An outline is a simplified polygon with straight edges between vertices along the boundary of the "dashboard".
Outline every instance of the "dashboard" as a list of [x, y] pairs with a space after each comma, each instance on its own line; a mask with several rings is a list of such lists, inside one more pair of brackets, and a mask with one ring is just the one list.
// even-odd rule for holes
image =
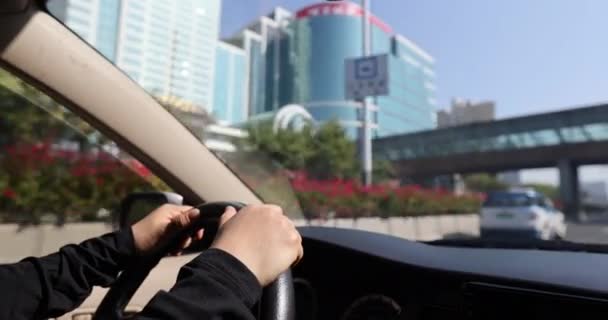
[[319, 319], [345, 320], [364, 319], [522, 319], [576, 319], [608, 316], [608, 255], [591, 253], [557, 251], [448, 247], [426, 244], [363, 231], [312, 227], [304, 227], [299, 229], [304, 239], [305, 257], [293, 271], [296, 296], [296, 312], [298, 320]]

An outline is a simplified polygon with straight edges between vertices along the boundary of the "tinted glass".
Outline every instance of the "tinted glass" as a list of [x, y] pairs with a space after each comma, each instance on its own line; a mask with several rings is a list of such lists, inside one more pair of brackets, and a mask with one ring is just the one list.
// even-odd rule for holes
[[[608, 30], [608, 3], [597, 1], [457, 1], [347, 0], [341, 1], [287, 0], [185, 0], [181, 1], [137, 0], [108, 1], [50, 0], [49, 9], [54, 16], [101, 53], [168, 108], [253, 189], [267, 201], [282, 204], [301, 223], [371, 230], [410, 239], [436, 239], [462, 234], [476, 237], [483, 226], [479, 215], [483, 202], [495, 202], [488, 193], [530, 189], [538, 193], [540, 199], [527, 199], [523, 196], [502, 196], [497, 201], [509, 205], [533, 203], [541, 205], [547, 197], [566, 218], [553, 224], [538, 224], [538, 234], [554, 234], [571, 241], [608, 243], [608, 188], [608, 159], [604, 145], [608, 139], [608, 106], [606, 60], [608, 46], [597, 40], [601, 30]], [[420, 230], [407, 227], [412, 220]], [[590, 232], [598, 237], [582, 237]]]
[[487, 198], [483, 205], [485, 207], [508, 207], [529, 206], [537, 204], [539, 202], [538, 198], [526, 194], [512, 193], [490, 193]]
[[0, 262], [13, 262], [28, 256], [37, 256], [53, 252], [63, 245], [78, 242], [111, 230], [113, 217], [122, 198], [131, 192], [144, 191], [168, 191], [168, 187], [144, 166], [78, 117], [38, 90], [0, 68]]

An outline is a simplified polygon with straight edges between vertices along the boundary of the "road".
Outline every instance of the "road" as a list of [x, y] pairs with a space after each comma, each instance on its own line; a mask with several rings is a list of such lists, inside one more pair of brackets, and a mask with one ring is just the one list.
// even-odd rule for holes
[[568, 224], [568, 228], [567, 232], [566, 239], [567, 240], [575, 242], [590, 243], [603, 244], [608, 244], [608, 223], [604, 222], [597, 222], [595, 223], [572, 223]]

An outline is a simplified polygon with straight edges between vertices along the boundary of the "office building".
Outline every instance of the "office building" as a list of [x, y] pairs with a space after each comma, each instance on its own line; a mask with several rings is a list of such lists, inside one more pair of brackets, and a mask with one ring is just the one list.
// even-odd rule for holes
[[439, 128], [482, 122], [486, 122], [495, 120], [495, 103], [492, 101], [481, 101], [477, 102], [465, 99], [455, 98], [452, 102], [450, 110], [442, 110], [437, 113], [437, 123]]
[[[148, 91], [157, 96], [174, 96], [200, 106], [216, 117], [219, 123], [229, 124], [242, 122], [251, 116], [274, 112], [288, 104], [302, 104], [318, 122], [338, 120], [352, 137], [356, 136], [360, 124], [361, 102], [345, 100], [344, 60], [362, 55], [362, 7], [352, 2], [322, 3], [306, 7], [293, 13], [279, 8], [249, 24], [232, 37], [219, 41], [220, 0], [140, 1], [134, 0], [51, 0], [52, 12]], [[373, 136], [383, 136], [435, 128], [435, 101], [434, 60], [428, 53], [402, 35], [394, 34], [391, 28], [377, 17], [371, 15], [372, 53], [389, 55], [389, 95], [373, 99], [372, 116]]]
[[211, 113], [218, 123], [224, 124], [241, 123], [247, 119], [247, 109], [243, 107], [247, 104], [246, 89], [247, 80], [246, 59], [247, 57], [244, 50], [233, 45], [219, 41], [217, 47], [214, 83], [214, 102]]
[[175, 1], [163, 0], [146, 2], [137, 0], [51, 0], [49, 7], [51, 12], [84, 39], [97, 49], [150, 93], [160, 96], [174, 96], [191, 102], [210, 112], [213, 105], [213, 87], [217, 39], [219, 35], [220, 11], [221, 0], [185, 0]]
[[121, 24], [119, 34], [116, 64], [147, 90], [152, 93], [179, 97], [192, 102], [210, 111], [213, 105], [213, 82], [217, 41], [219, 34], [220, 0], [151, 1], [146, 3], [136, 0], [124, 0], [121, 12]]
[[[363, 9], [357, 4], [350, 2], [324, 3], [303, 8], [297, 12], [294, 26], [295, 34], [293, 44], [297, 59], [295, 63], [295, 101], [307, 107], [315, 119], [322, 121], [337, 119], [347, 128], [349, 134], [354, 136], [361, 125], [359, 118], [361, 103], [354, 101], [345, 100], [344, 71], [344, 59], [362, 56], [362, 21]], [[433, 63], [433, 58], [418, 46], [402, 35], [394, 34], [390, 26], [377, 17], [370, 16], [372, 47], [372, 54], [389, 54], [389, 95], [378, 97], [373, 101], [372, 124], [373, 136], [384, 136], [434, 128], [435, 93]]]
[[[362, 106], [360, 102], [345, 100], [345, 59], [362, 56], [362, 21], [363, 9], [355, 3], [346, 1], [338, 3], [322, 3], [306, 7], [293, 14], [281, 8], [275, 9], [272, 13], [245, 27], [243, 31], [227, 40], [245, 50], [248, 57], [247, 109], [251, 116], [275, 111], [288, 104], [301, 104], [320, 122], [337, 120], [346, 128], [349, 135], [354, 137], [361, 126], [359, 116]], [[389, 26], [377, 17], [371, 15], [372, 43], [372, 54], [388, 54], [390, 74], [389, 81], [390, 95], [374, 99], [372, 108], [373, 132], [376, 137], [435, 128], [435, 107], [434, 60], [429, 54], [404, 36], [395, 34]]]
[[246, 112], [250, 116], [276, 111], [281, 107], [293, 101], [292, 95], [293, 79], [292, 68], [289, 56], [293, 54], [289, 44], [294, 32], [291, 29], [292, 13], [278, 6], [268, 16], [263, 16], [245, 27], [239, 32], [225, 41], [242, 49], [246, 55], [246, 69], [247, 77], [245, 87]]
[[378, 125], [377, 136], [382, 136], [433, 129], [436, 125], [435, 115], [436, 105], [436, 94], [434, 64], [434, 59], [416, 44], [401, 35], [395, 35], [390, 40], [391, 46], [389, 58], [390, 77], [389, 84], [390, 95], [377, 98], [377, 121]]
[[119, 22], [120, 6], [120, 0], [50, 0], [47, 5], [50, 12], [67, 25], [81, 37], [98, 50], [106, 57], [113, 62], [116, 55], [117, 35]]

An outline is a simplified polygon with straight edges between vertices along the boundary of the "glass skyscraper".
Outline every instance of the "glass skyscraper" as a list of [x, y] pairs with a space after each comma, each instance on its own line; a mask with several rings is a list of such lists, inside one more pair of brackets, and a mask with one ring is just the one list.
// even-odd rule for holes
[[244, 107], [247, 103], [246, 90], [247, 80], [247, 72], [246, 65], [247, 61], [245, 51], [230, 44], [220, 41], [217, 46], [216, 61], [214, 84], [214, 104], [212, 110], [213, 117], [219, 122], [223, 124], [242, 123], [247, 119], [247, 111]]
[[389, 60], [390, 79], [389, 84], [390, 95], [376, 98], [376, 103], [378, 110], [376, 114], [376, 121], [379, 125], [376, 133], [377, 137], [415, 131], [427, 130], [436, 127], [435, 112], [436, 107], [435, 86], [434, 59], [416, 45], [406, 38], [397, 34], [390, 39]]
[[[292, 14], [281, 8], [276, 9], [269, 15], [250, 25], [243, 32], [228, 40], [244, 49], [249, 57], [248, 71], [249, 75], [248, 107], [250, 115], [273, 112], [285, 105], [295, 103], [303, 106], [320, 122], [335, 120], [340, 122], [346, 129], [350, 136], [355, 137], [360, 126], [361, 102], [345, 100], [345, 60], [362, 56], [362, 21], [363, 9], [357, 4], [350, 2], [316, 4], [302, 9]], [[389, 95], [373, 98], [372, 115], [374, 136], [384, 136], [435, 128], [435, 101], [434, 60], [428, 53], [402, 35], [394, 34], [390, 27], [377, 17], [371, 16], [372, 54], [389, 54]]]
[[290, 48], [289, 43], [292, 33], [288, 26], [292, 16], [290, 12], [282, 8], [276, 8], [268, 15], [262, 17], [226, 41], [242, 49], [246, 55], [246, 72], [248, 76], [246, 82], [246, 103], [244, 107], [248, 116], [275, 111], [292, 100], [292, 81], [283, 81], [291, 76], [292, 69], [289, 65]]
[[49, 10], [85, 40], [97, 49], [149, 92], [161, 96], [174, 96], [193, 103], [209, 111], [213, 109], [214, 75], [217, 40], [219, 36], [220, 8], [221, 0], [63, 0], [50, 0]]
[[[362, 21], [363, 9], [355, 3], [345, 2], [343, 3], [324, 3], [304, 8], [297, 12], [293, 25], [293, 49], [296, 53], [294, 69], [296, 83], [295, 87], [294, 102], [304, 105], [317, 121], [337, 120], [346, 128], [350, 135], [354, 136], [361, 125], [359, 118], [362, 103], [345, 100], [344, 71], [345, 59], [362, 56]], [[434, 128], [434, 99], [433, 58], [402, 35], [395, 35], [390, 27], [376, 16], [370, 16], [371, 28], [372, 54], [389, 54], [389, 95], [375, 98], [372, 108], [373, 133], [376, 137]]]
[[49, 11], [71, 28], [75, 32], [86, 41], [96, 48], [109, 60], [114, 61], [116, 56], [117, 34], [120, 9], [120, 0], [52, 0], [47, 3]]
[[178, 1], [164, 0], [147, 1], [135, 0], [123, 0], [121, 13], [116, 64], [152, 94], [180, 97], [210, 111], [213, 107], [213, 81], [217, 40], [219, 32], [220, 0], [182, 0]]
[[[48, 9], [153, 95], [176, 97], [204, 108], [224, 124], [241, 123], [251, 116], [273, 113], [287, 104], [301, 104], [320, 122], [338, 120], [354, 138], [360, 126], [361, 103], [345, 99], [344, 60], [362, 56], [362, 7], [352, 2], [322, 3], [306, 7], [293, 13], [279, 7], [253, 22], [235, 35], [222, 42], [218, 41], [221, 0], [51, 0]], [[372, 107], [373, 135], [382, 136], [429, 129], [435, 126], [435, 106], [434, 63], [433, 58], [410, 40], [394, 33], [389, 26], [377, 17], [371, 16], [373, 54], [389, 54], [390, 95], [374, 98]]]

